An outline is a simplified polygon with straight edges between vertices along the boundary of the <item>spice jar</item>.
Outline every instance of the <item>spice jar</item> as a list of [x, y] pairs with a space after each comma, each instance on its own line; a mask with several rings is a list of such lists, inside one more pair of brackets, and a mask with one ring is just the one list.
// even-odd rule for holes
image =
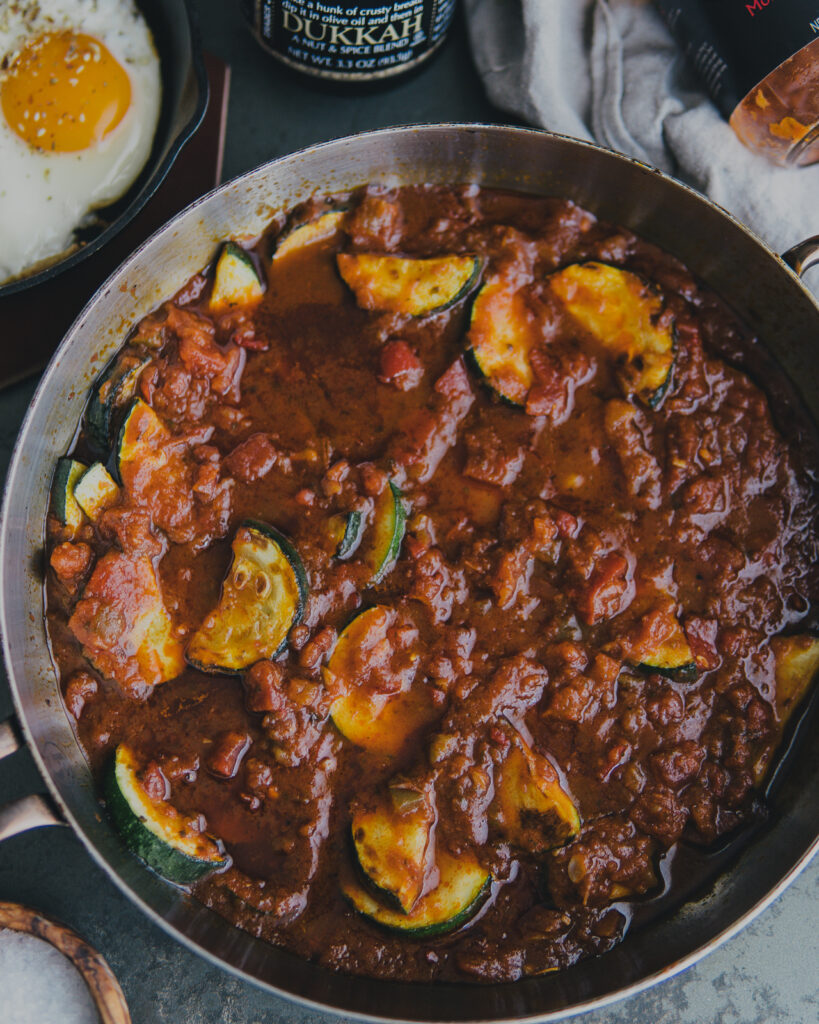
[[800, 166], [819, 161], [819, 2], [815, 0], [654, 0], [656, 4], [717, 105], [743, 143], [775, 163]]
[[265, 50], [290, 67], [309, 75], [338, 82], [369, 83], [394, 78], [415, 68], [430, 57], [444, 40], [453, 18], [455, 0], [358, 0], [354, 4], [342, 0], [241, 0], [243, 11], [257, 40]]

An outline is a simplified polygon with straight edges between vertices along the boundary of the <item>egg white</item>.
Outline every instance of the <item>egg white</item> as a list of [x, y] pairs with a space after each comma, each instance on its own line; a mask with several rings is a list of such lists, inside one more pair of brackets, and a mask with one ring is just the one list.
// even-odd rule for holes
[[0, 283], [64, 252], [72, 245], [74, 231], [90, 211], [120, 198], [137, 178], [149, 156], [160, 113], [161, 85], [159, 62], [147, 24], [131, 0], [11, 0], [10, 4], [0, 0], [0, 66], [7, 65], [26, 42], [47, 32], [71, 30], [89, 35], [103, 43], [127, 72], [131, 85], [131, 105], [116, 128], [91, 148], [69, 153], [35, 151], [9, 127], [0, 107]]

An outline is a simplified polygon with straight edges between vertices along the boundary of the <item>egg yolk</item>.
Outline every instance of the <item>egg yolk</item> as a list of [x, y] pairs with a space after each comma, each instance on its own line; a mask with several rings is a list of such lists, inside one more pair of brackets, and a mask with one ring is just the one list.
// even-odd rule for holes
[[20, 51], [6, 73], [0, 85], [0, 104], [9, 127], [26, 143], [37, 150], [59, 152], [78, 152], [93, 146], [114, 130], [127, 112], [131, 99], [131, 85], [128, 73], [100, 41], [83, 33], [62, 32], [45, 34], [27, 43]]

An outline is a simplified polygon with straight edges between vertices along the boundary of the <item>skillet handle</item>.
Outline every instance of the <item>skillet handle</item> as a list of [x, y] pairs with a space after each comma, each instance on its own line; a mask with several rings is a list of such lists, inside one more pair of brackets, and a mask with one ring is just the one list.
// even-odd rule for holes
[[[33, 794], [0, 806], [0, 841], [31, 829], [45, 826], [65, 824], [48, 798], [37, 794]], [[22, 747], [22, 743], [11, 719], [0, 724], [0, 760], [13, 754]]]
[[781, 258], [799, 277], [803, 277], [805, 273], [810, 267], [819, 264], [819, 234], [800, 242], [783, 253]]

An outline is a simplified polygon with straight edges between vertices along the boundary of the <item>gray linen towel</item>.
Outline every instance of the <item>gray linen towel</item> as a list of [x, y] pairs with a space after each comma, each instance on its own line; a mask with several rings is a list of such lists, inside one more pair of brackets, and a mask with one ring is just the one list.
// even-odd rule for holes
[[[743, 146], [702, 89], [650, 0], [465, 0], [472, 51], [492, 102], [536, 125], [604, 145], [654, 165], [698, 189], [746, 223], [779, 253], [802, 239], [819, 234], [819, 165], [796, 169], [777, 168]], [[819, 270], [811, 270], [806, 280], [819, 297]]]

